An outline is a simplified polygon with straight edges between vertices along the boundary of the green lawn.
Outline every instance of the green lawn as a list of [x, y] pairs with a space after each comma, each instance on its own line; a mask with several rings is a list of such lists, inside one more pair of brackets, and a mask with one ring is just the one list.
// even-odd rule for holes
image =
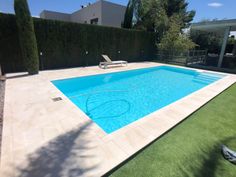
[[225, 144], [236, 151], [236, 84], [227, 90], [192, 115], [185, 121], [141, 152], [114, 172], [111, 176], [146, 177], [201, 177], [236, 177], [236, 166], [224, 160], [220, 152], [220, 145]]

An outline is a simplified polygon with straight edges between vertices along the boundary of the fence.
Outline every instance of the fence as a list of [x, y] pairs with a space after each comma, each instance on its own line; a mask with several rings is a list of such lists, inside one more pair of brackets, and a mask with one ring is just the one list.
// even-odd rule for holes
[[188, 52], [188, 56], [186, 61], [186, 65], [199, 64], [206, 64], [207, 54], [207, 50], [191, 50]]
[[166, 63], [170, 63], [183, 65], [200, 64], [204, 64], [206, 60], [207, 54], [207, 50], [193, 50], [185, 51], [167, 50], [159, 50], [156, 56], [157, 60]]

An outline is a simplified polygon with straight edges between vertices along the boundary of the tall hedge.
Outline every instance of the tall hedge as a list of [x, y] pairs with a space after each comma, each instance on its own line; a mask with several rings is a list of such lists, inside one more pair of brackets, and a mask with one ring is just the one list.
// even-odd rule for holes
[[29, 9], [27, 2], [27, 0], [14, 0], [14, 6], [16, 17], [16, 24], [17, 22], [19, 40], [20, 42], [21, 52], [25, 65], [26, 68], [29, 74], [37, 74], [39, 70], [39, 61], [38, 52], [33, 22]]
[[[116, 28], [82, 24], [49, 20], [34, 18], [34, 25], [38, 49], [38, 53], [42, 53], [39, 60], [41, 70], [85, 66], [98, 65], [101, 60], [102, 62], [101, 54], [106, 54], [115, 60], [126, 60], [130, 62], [134, 62], [151, 60], [155, 52], [155, 39], [154, 34], [142, 31], [129, 30]], [[10, 72], [23, 71], [24, 67], [21, 65], [22, 57], [19, 56], [19, 43], [15, 34], [16, 28], [15, 15], [0, 14], [0, 38], [4, 38], [4, 41], [0, 40], [0, 62], [3, 62], [3, 68], [4, 72]], [[5, 45], [5, 43], [13, 43], [14, 47], [14, 52], [9, 52], [12, 50], [10, 45]]]
[[21, 52], [18, 35], [17, 31], [17, 27], [16, 23], [15, 16], [2, 14], [0, 12], [0, 62], [2, 67], [2, 71], [3, 73], [10, 72], [19, 72], [26, 71], [24, 64], [23, 64]]

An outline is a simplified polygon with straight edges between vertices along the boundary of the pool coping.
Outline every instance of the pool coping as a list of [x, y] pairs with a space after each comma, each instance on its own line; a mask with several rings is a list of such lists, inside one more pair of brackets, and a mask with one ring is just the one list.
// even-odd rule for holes
[[[38, 75], [20, 78], [14, 78], [6, 81], [3, 134], [1, 165], [1, 176], [17, 176], [23, 171], [19, 169], [26, 169], [31, 167], [32, 160], [31, 156], [38, 155], [38, 151], [47, 148], [51, 142], [68, 133], [74, 130], [81, 130], [80, 136], [75, 139], [80, 141], [88, 141], [88, 145], [82, 150], [78, 150], [74, 147], [82, 147], [76, 140], [73, 150], [78, 157], [75, 159], [70, 156], [66, 159], [73, 162], [75, 169], [79, 169], [78, 176], [100, 176], [105, 174], [154, 141], [166, 132], [184, 120], [190, 115], [236, 82], [236, 76], [233, 74], [228, 74], [222, 79], [217, 81], [158, 110], [110, 134], [106, 134], [100, 127], [93, 122], [88, 117], [51, 83], [47, 83], [52, 80], [65, 79], [67, 78], [85, 76], [92, 74], [101, 74], [166, 65], [152, 62], [144, 62], [142, 63], [131, 63], [126, 67], [103, 70], [96, 67], [65, 69], [65, 70], [43, 71]], [[55, 102], [49, 102], [53, 97], [61, 97], [63, 101]], [[67, 172], [71, 167], [65, 164], [62, 169]], [[186, 69], [195, 70], [202, 72], [207, 70], [188, 68]], [[43, 174], [35, 174], [30, 170], [31, 175], [38, 176]], [[207, 71], [209, 73], [215, 73], [222, 74], [221, 72]], [[178, 65], [173, 67], [187, 68]], [[36, 88], [36, 95], [32, 93]], [[82, 127], [86, 124], [90, 125], [86, 127]], [[35, 120], [30, 119], [33, 115]], [[38, 122], [37, 126], [33, 125]], [[39, 94], [42, 97], [38, 98]], [[58, 116], [60, 119], [58, 123]]]
[[[140, 119], [144, 119], [147, 118], [153, 114], [155, 115], [156, 114], [163, 109], [164, 109], [169, 106], [176, 102], [180, 101], [185, 98], [209, 86], [212, 84], [216, 83], [222, 79], [224, 78], [222, 78], [210, 84], [203, 87], [198, 90], [183, 97], [161, 108], [156, 110], [156, 111], [150, 113], [145, 116], [138, 119], [116, 130], [110, 133], [105, 132], [102, 127], [101, 127], [95, 123], [102, 131], [102, 134], [107, 135], [109, 135], [121, 130], [122, 129], [140, 120]], [[215, 74], [220, 75], [225, 77], [229, 77], [228, 74], [224, 73], [214, 72], [195, 69], [184, 67], [175, 66], [171, 65], [159, 65], [161, 66], [147, 67], [143, 68], [131, 69], [132, 70], [136, 70], [149, 68], [153, 68], [163, 66], [168, 66], [185, 69], [188, 70], [197, 71], [201, 73], [202, 72], [209, 74]], [[63, 96], [63, 99], [65, 99], [70, 102], [78, 108], [86, 117], [89, 121], [93, 121], [88, 115], [75, 104], [74, 104], [72, 100], [67, 96], [54, 84], [53, 83], [55, 81], [61, 81], [69, 79], [80, 78], [80, 77], [74, 77], [70, 78], [56, 80], [53, 80], [51, 81], [53, 85]], [[130, 70], [126, 70], [122, 71], [115, 71], [107, 73], [82, 76], [81, 77], [88, 77], [92, 76], [108, 74], [115, 74], [117, 73], [129, 71]]]

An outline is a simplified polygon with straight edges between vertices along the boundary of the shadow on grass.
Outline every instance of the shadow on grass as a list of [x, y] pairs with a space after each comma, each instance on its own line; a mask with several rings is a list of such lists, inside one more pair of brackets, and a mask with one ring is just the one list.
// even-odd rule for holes
[[[192, 169], [194, 176], [199, 177], [207, 176], [208, 177], [213, 177], [217, 176], [216, 171], [217, 173], [217, 169], [221, 166], [220, 165], [224, 159], [221, 153], [221, 145], [223, 144], [228, 145], [232, 142], [236, 142], [236, 136], [234, 136], [232, 137], [226, 138], [226, 139], [220, 142], [215, 144], [210, 152], [207, 157], [202, 164], [200, 170]], [[229, 164], [227, 165], [233, 165], [228, 162]], [[219, 173], [218, 176], [220, 175]]]
[[89, 127], [91, 123], [88, 123], [75, 130], [73, 130], [56, 138], [48, 143], [47, 145], [39, 149], [34, 153], [29, 155], [27, 161], [28, 159], [28, 164], [25, 168], [21, 169], [19, 167], [19, 177], [58, 177], [62, 176], [71, 177], [76, 177], [82, 175], [87, 172], [97, 167], [97, 165], [93, 166], [92, 165], [88, 168], [84, 166], [83, 162], [84, 158], [88, 158], [89, 156], [83, 154], [84, 150], [88, 150], [95, 147], [88, 146], [88, 138], [83, 137], [86, 132], [83, 131]]

